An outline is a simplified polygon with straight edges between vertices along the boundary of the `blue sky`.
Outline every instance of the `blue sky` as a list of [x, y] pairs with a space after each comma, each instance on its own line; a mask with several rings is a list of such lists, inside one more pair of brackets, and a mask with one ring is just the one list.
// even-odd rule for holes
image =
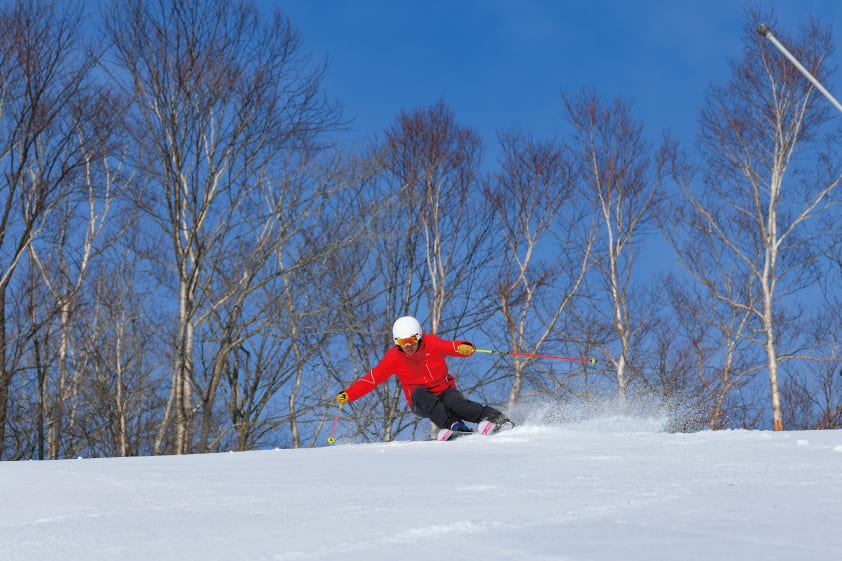
[[[347, 116], [356, 118], [350, 136], [356, 139], [380, 131], [394, 122], [400, 111], [428, 106], [441, 98], [454, 110], [459, 123], [477, 129], [492, 152], [496, 131], [514, 126], [544, 138], [562, 133], [564, 127], [560, 91], [575, 93], [583, 87], [594, 87], [607, 98], [622, 97], [632, 104], [636, 118], [644, 123], [646, 134], [656, 139], [665, 128], [684, 141], [692, 140], [706, 89], [713, 83], [724, 84], [730, 76], [729, 61], [741, 58], [745, 3], [737, 0], [596, 0], [516, 0], [392, 0], [260, 0], [263, 9], [281, 8], [303, 35], [305, 48], [319, 58], [328, 56], [330, 63], [326, 85], [330, 96], [342, 102]], [[779, 21], [772, 31], [779, 37], [796, 33], [809, 19], [810, 14], [833, 29], [838, 45], [842, 39], [842, 0], [782, 0], [756, 5], [773, 6]], [[839, 99], [842, 94], [835, 85], [842, 82], [838, 75], [835, 82], [823, 84]], [[837, 53], [836, 65], [842, 66], [842, 53]]]

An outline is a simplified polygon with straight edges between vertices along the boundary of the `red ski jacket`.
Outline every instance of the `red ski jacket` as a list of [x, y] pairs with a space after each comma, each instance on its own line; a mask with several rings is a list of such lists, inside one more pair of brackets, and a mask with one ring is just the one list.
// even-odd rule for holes
[[399, 348], [395, 346], [388, 350], [378, 364], [367, 374], [349, 386], [346, 391], [349, 401], [353, 401], [367, 394], [394, 374], [401, 382], [406, 400], [411, 405], [411, 395], [415, 388], [422, 387], [429, 389], [433, 394], [438, 395], [447, 389], [456, 387], [454, 379], [448, 372], [445, 356], [466, 358], [455, 350], [459, 345], [468, 341], [459, 340], [455, 341], [445, 340], [431, 334], [425, 334], [422, 338], [419, 348], [413, 355], [407, 355]]

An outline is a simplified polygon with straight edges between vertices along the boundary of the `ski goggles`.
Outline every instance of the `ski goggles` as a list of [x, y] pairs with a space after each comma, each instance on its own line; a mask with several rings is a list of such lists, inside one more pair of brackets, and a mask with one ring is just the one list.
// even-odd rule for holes
[[412, 336], [400, 338], [395, 338], [396, 344], [401, 347], [405, 347], [411, 345], [416, 345], [420, 342], [420, 338], [416, 335], [412, 335]]

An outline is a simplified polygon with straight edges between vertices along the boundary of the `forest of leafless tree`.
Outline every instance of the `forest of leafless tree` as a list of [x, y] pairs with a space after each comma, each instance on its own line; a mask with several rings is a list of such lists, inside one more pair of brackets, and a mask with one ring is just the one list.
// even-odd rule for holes
[[[340, 105], [323, 91], [328, 65], [311, 57], [305, 41], [282, 12], [263, 13], [250, 3], [225, 0], [111, 2], [91, 14], [77, 1], [9, 0], [0, 9], [0, 460], [191, 453], [323, 445], [336, 418], [335, 394], [369, 370], [391, 343], [391, 324], [398, 315], [416, 315], [428, 332], [521, 353], [597, 358], [596, 364], [490, 353], [451, 365], [463, 393], [521, 416], [538, 414], [562, 420], [606, 412], [666, 416], [674, 431], [738, 428], [825, 429], [842, 427], [842, 229], [837, 227], [842, 175], [842, 117], [789, 62], [754, 31], [758, 20], [775, 24], [774, 13], [746, 12], [743, 48], [726, 83], [712, 84], [699, 110], [698, 143], [683, 143], [664, 134], [656, 142], [627, 99], [606, 99], [597, 89], [559, 90], [558, 136], [550, 139], [512, 128], [487, 139], [461, 123], [444, 98], [404, 109], [378, 135], [340, 144], [336, 133], [349, 125]], [[408, 410], [396, 379], [341, 410], [342, 433], [361, 442], [427, 437], [431, 425]], [[828, 27], [816, 20], [783, 41], [820, 82], [830, 78], [835, 46]], [[648, 258], [674, 263], [668, 274], [652, 276], [644, 266]]]

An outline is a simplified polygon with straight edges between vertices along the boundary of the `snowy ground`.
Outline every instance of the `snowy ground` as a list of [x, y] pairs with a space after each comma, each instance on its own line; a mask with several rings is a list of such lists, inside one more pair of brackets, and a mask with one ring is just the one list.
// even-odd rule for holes
[[772, 433], [737, 431], [667, 434], [642, 421], [613, 418], [585, 423], [550, 426], [524, 426], [493, 436], [464, 438], [451, 442], [405, 442], [359, 445], [342, 444], [315, 449], [186, 456], [0, 463], [0, 561], [252, 560], [576, 560], [623, 561], [636, 560], [842, 560], [842, 431]]

